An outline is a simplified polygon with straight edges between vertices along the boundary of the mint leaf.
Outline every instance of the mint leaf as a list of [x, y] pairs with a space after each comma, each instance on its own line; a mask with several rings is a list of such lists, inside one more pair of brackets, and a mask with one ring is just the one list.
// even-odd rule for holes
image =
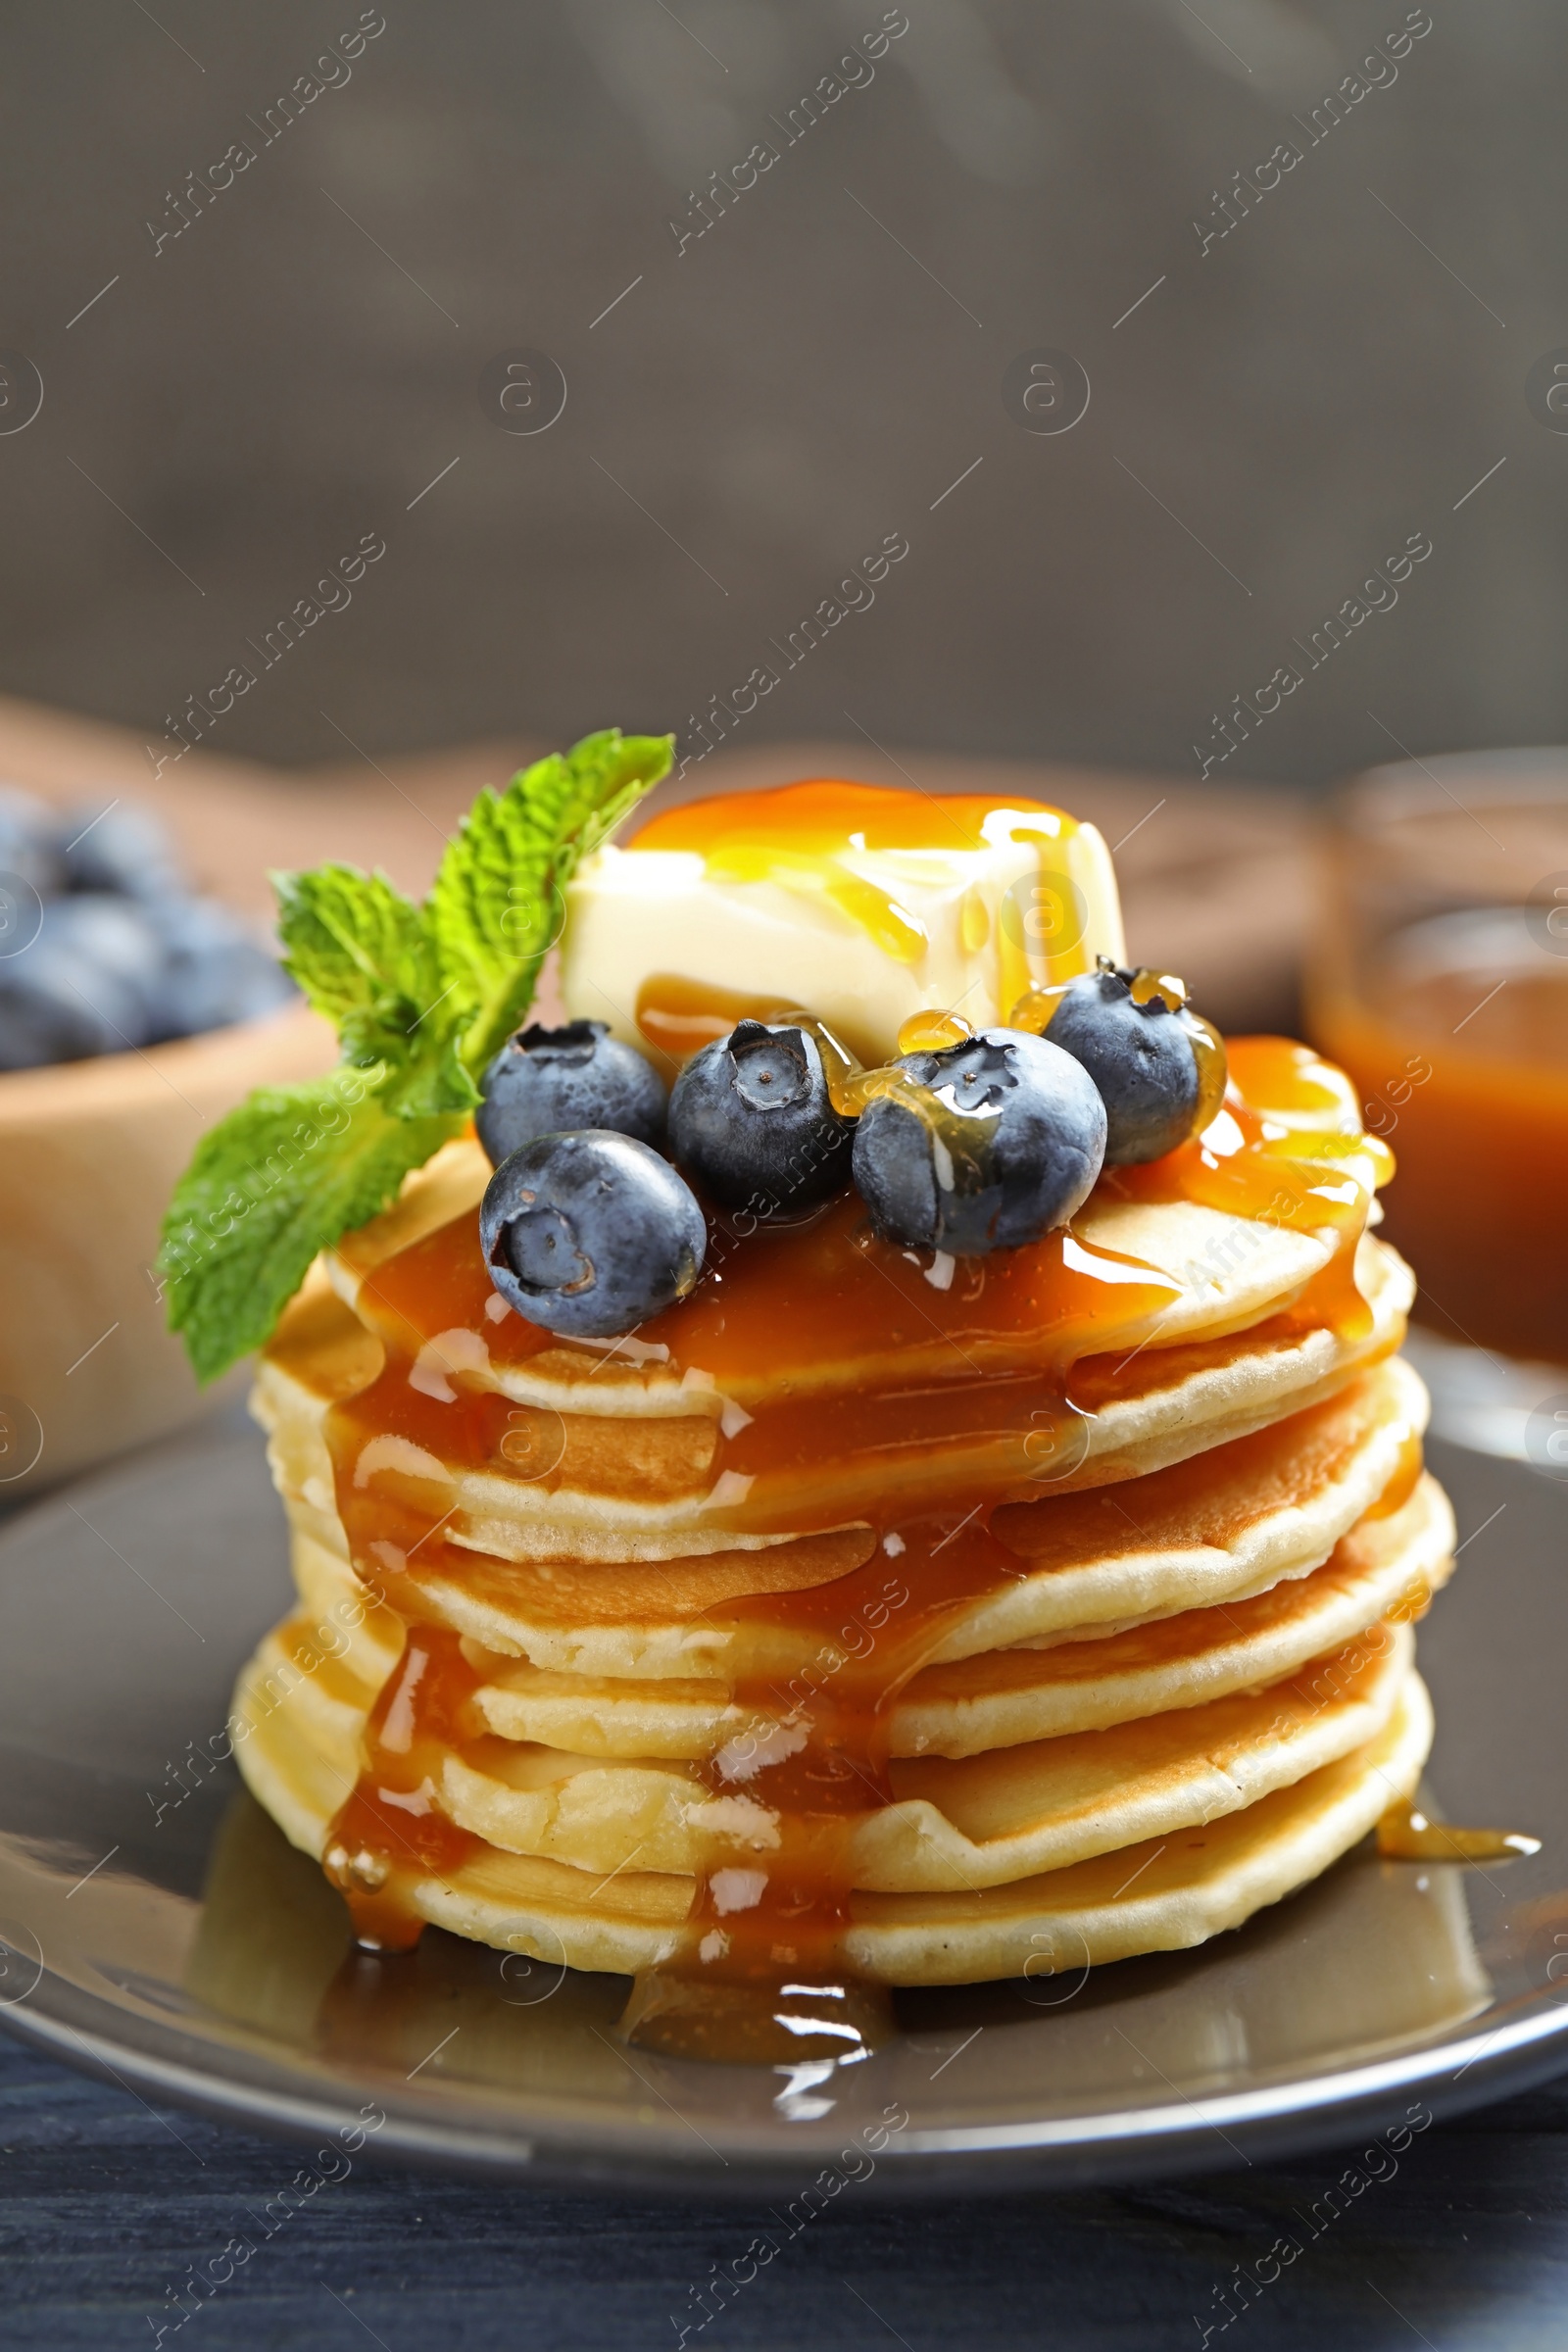
[[183, 1333], [190, 1361], [204, 1385], [266, 1340], [318, 1251], [391, 1202], [406, 1176], [462, 1128], [462, 1115], [424, 1117], [390, 1114], [372, 1091], [379, 1073], [342, 1066], [327, 1076], [288, 1087], [259, 1089], [205, 1136], [173, 1196], [164, 1226], [157, 1267], [166, 1280], [169, 1328]]
[[317, 1008], [337, 1021], [390, 989], [417, 990], [431, 967], [420, 912], [380, 871], [369, 875], [351, 865], [328, 863], [303, 873], [274, 873], [270, 876], [279, 901], [279, 930], [285, 964]]
[[518, 774], [502, 794], [484, 789], [444, 856], [424, 910], [440, 960], [441, 982], [467, 1004], [467, 1019], [461, 1052], [469, 1072], [477, 1076], [519, 1020], [531, 1000], [541, 964], [563, 926], [564, 889], [581, 858], [600, 846], [647, 790], [668, 771], [673, 757], [673, 737], [625, 737], [612, 728], [585, 738], [564, 755], [551, 755]]
[[368, 1064], [381, 1058], [399, 1064], [418, 1050], [409, 1043], [420, 1016], [439, 993], [434, 953], [419, 911], [382, 873], [368, 875], [347, 864], [326, 864], [305, 873], [273, 873], [284, 964], [316, 1008], [336, 1022], [347, 1059]]
[[408, 1175], [457, 1132], [480, 1098], [476, 1080], [528, 1006], [544, 957], [562, 927], [564, 889], [581, 858], [597, 847], [672, 762], [673, 737], [626, 737], [608, 729], [522, 771], [500, 795], [487, 787], [448, 847], [428, 899], [417, 908], [383, 875], [333, 862], [307, 872], [274, 874], [284, 963], [315, 1006], [337, 1024], [344, 1061], [328, 1078], [256, 1093], [205, 1137], [172, 1200], [158, 1259], [168, 1285], [169, 1327], [183, 1333], [192, 1363], [204, 1383], [266, 1340], [318, 1251], [388, 1204]]

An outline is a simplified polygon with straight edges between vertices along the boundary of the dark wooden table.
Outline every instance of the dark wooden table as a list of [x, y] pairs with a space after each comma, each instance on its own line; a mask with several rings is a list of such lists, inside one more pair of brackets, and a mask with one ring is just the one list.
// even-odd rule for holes
[[[1216, 2292], [1294, 2230], [1358, 2151], [1122, 2190], [895, 2208], [844, 2201], [823, 2214], [688, 2345], [944, 2352], [1040, 2352], [1061, 2346], [1190, 2352], [1204, 2340], [1265, 2352], [1357, 2352], [1426, 2343], [1439, 2352], [1556, 2352], [1568, 2342], [1568, 2079], [1416, 2137], [1391, 2176], [1368, 2187], [1226, 2328]], [[768, 2225], [765, 2209], [584, 2201], [356, 2166], [298, 2211], [174, 2333], [172, 2297], [192, 2265], [208, 2266], [292, 2177], [298, 2159], [286, 2146], [148, 2105], [0, 2038], [0, 2341], [17, 2352], [153, 2346], [162, 2324], [182, 2352], [279, 2346], [388, 2352], [616, 2352], [676, 2346], [681, 2322], [701, 2315], [691, 2292]]]

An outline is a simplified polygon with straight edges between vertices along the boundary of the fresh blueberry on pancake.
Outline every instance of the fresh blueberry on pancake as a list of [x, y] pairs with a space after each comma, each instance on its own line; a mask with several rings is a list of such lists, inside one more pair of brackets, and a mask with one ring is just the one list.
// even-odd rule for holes
[[1074, 1057], [1029, 1033], [998, 1027], [942, 1050], [907, 1054], [891, 1066], [886, 1089], [870, 1102], [860, 1118], [854, 1143], [854, 1177], [879, 1235], [896, 1243], [967, 1256], [1025, 1245], [1065, 1223], [1084, 1204], [1100, 1173], [1105, 1152], [1106, 1110], [1091, 1078]]
[[481, 1084], [483, 1100], [475, 1114], [476, 1131], [493, 1166], [540, 1136], [575, 1129], [611, 1130], [656, 1147], [663, 1141], [666, 1098], [664, 1085], [649, 1061], [633, 1048], [611, 1037], [604, 1021], [577, 1019], [556, 1029], [535, 1023], [514, 1034], [486, 1067]]
[[852, 1123], [834, 1110], [817, 1043], [803, 1029], [743, 1019], [726, 1039], [715, 1040], [692, 1058], [674, 1084], [669, 1102], [669, 1135], [674, 1157], [724, 1206], [760, 1208], [768, 1215], [811, 1208], [849, 1188]]
[[503, 1161], [489, 1182], [480, 1207], [479, 1234], [485, 1262], [496, 1291], [527, 1321], [570, 1338], [605, 1338], [623, 1334], [690, 1294], [705, 1260], [706, 1229], [699, 1203], [673, 1168], [644, 1142], [610, 1130], [587, 1130], [539, 1136]]
[[1082, 1063], [1103, 1099], [1107, 1119], [1106, 1163], [1114, 1166], [1149, 1162], [1177, 1148], [1192, 1131], [1200, 1098], [1200, 1073], [1195, 1046], [1182, 1017], [1182, 1004], [1157, 987], [1140, 988], [1144, 975], [1121, 970], [1102, 956], [1098, 969], [1068, 984], [1045, 1032], [1049, 1041]]

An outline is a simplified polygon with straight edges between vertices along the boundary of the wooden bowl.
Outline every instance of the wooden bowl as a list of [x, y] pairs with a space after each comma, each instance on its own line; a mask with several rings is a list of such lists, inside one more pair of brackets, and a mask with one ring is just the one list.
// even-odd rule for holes
[[170, 1194], [202, 1133], [257, 1085], [286, 1083], [327, 1070], [337, 1056], [331, 1025], [295, 1004], [268, 1017], [151, 1049], [0, 1076], [0, 1500], [10, 1501], [99, 1459], [166, 1434], [244, 1385], [242, 1369], [206, 1393], [198, 1389], [179, 1340], [168, 1333], [153, 1261]]

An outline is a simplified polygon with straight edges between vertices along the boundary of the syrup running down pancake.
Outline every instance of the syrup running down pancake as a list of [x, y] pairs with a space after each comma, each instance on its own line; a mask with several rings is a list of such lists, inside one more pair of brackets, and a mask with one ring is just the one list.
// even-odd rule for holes
[[[1144, 1165], [1109, 1166], [1071, 1221], [1021, 1248], [962, 1258], [879, 1239], [854, 1192], [795, 1219], [710, 1215], [708, 1262], [692, 1294], [618, 1339], [574, 1342], [519, 1317], [493, 1287], [474, 1214], [490, 1169], [475, 1145], [454, 1143], [318, 1266], [266, 1350], [255, 1398], [292, 1528], [300, 1608], [256, 1653], [236, 1692], [236, 1749], [252, 1789], [344, 1892], [366, 1942], [403, 1948], [429, 1923], [550, 1961], [636, 1977], [624, 2030], [662, 2048], [739, 2057], [845, 2056], [886, 2032], [885, 1987], [1033, 1974], [1201, 1941], [1318, 1874], [1414, 1789], [1432, 1735], [1409, 1629], [1451, 1567], [1452, 1520], [1420, 1461], [1425, 1396], [1396, 1355], [1412, 1284], [1370, 1226], [1390, 1165], [1339, 1073], [1286, 1040], [1232, 1040], [1229, 1089], [1186, 1143]], [[585, 863], [571, 892], [564, 966], [568, 1005], [665, 1054], [693, 1050], [742, 1016], [807, 1005], [867, 1058], [891, 1055], [911, 1013], [968, 991], [979, 1023], [1122, 951], [1104, 847], [1058, 812], [817, 784], [682, 809]]]

